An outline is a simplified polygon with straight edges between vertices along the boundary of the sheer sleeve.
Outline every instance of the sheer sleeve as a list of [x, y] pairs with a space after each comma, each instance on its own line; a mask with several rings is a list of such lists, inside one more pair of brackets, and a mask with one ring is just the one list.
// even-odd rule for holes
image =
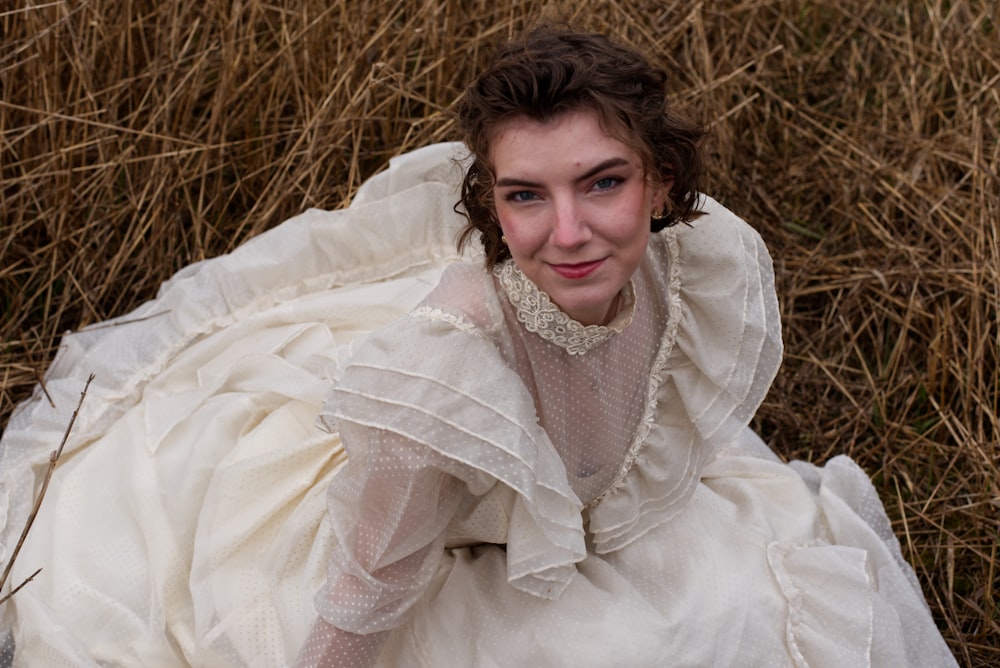
[[[339, 431], [350, 458], [328, 489], [328, 516], [334, 538], [326, 583], [314, 600], [321, 619], [300, 654], [313, 657], [311, 665], [369, 665], [386, 633], [402, 625], [439, 570], [453, 520], [465, 518], [498, 485], [504, 491], [509, 522], [503, 536], [507, 549], [507, 580], [513, 587], [543, 598], [557, 598], [586, 554], [580, 503], [568, 485], [564, 465], [538, 421], [534, 400], [520, 377], [505, 362], [491, 333], [498, 326], [484, 317], [483, 323], [469, 321], [466, 311], [449, 312], [427, 302], [407, 317], [372, 332], [341, 369], [320, 418], [323, 427]], [[478, 279], [491, 286], [491, 277], [480, 269]]]
[[467, 485], [453, 473], [461, 473], [453, 462], [446, 461], [422, 445], [383, 430], [346, 423], [340, 425], [341, 438], [351, 445], [349, 463], [337, 474], [328, 491], [329, 518], [336, 541], [330, 559], [327, 582], [314, 599], [319, 616], [295, 664], [300, 667], [361, 667], [373, 665], [389, 631], [403, 622], [409, 610], [425, 590], [438, 567], [443, 554], [445, 530], [463, 498]]
[[328, 491], [329, 518], [335, 539], [326, 585], [317, 595], [315, 603], [320, 615], [334, 626], [354, 633], [365, 634], [392, 629], [402, 623], [405, 613], [420, 596], [436, 570], [443, 552], [445, 530], [463, 497], [465, 484], [448, 470], [457, 467], [422, 445], [386, 431], [345, 423], [340, 426], [344, 443], [354, 444], [348, 464], [335, 478]]

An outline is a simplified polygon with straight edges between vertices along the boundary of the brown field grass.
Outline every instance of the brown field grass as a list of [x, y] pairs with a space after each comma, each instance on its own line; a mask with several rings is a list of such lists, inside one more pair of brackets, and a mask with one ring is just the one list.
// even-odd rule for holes
[[1000, 5], [990, 0], [821, 3], [789, 0], [531, 2], [362, 0], [209, 0], [199, 3], [176, 0], [24, 0], [0, 14], [0, 426], [42, 377], [63, 333], [126, 312], [153, 295], [160, 282], [191, 261], [218, 255], [306, 207], [336, 208], [393, 154], [455, 136], [447, 109], [495, 42], [543, 13], [618, 36], [651, 53], [671, 70], [675, 103], [711, 128], [708, 191], [760, 229], [775, 256], [786, 337], [786, 362], [756, 424], [782, 456], [820, 461], [840, 452], [852, 455], [873, 477], [943, 633], [963, 666], [1000, 665], [1000, 419], [998, 350], [1000, 179]]

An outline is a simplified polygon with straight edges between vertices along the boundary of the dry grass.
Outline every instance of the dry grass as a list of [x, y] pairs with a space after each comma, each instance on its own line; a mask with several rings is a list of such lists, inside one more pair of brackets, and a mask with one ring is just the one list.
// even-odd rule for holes
[[[818, 460], [846, 451], [872, 473], [946, 638], [964, 666], [1000, 665], [1000, 567], [1000, 445], [998, 359], [1000, 172], [1000, 8], [990, 0], [961, 2], [848, 0], [833, 4], [788, 0], [667, 3], [637, 0], [566, 3], [563, 16], [587, 27], [619, 35], [655, 55], [673, 71], [676, 102], [712, 127], [710, 191], [761, 229], [776, 259], [787, 341], [786, 364], [758, 419], [760, 429], [783, 455]], [[559, 3], [377, 0], [217, 1], [27, 0], [0, 12], [0, 413], [0, 426], [41, 377], [64, 331], [126, 312], [154, 294], [159, 283], [184, 264], [221, 253], [308, 206], [336, 208], [394, 153], [454, 136], [446, 110], [494, 42], [542, 12], [559, 15]]]

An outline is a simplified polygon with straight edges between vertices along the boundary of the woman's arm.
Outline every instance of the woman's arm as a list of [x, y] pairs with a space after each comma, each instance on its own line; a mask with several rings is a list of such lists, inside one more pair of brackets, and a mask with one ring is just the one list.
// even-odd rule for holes
[[295, 668], [368, 668], [374, 664], [383, 645], [390, 632], [386, 631], [369, 634], [355, 634], [339, 629], [318, 617], [312, 628], [294, 663]]
[[328, 492], [328, 514], [335, 540], [328, 569], [328, 581], [314, 600], [320, 615], [295, 663], [301, 666], [362, 668], [373, 665], [390, 631], [403, 623], [411, 607], [419, 599], [436, 572], [444, 552], [444, 532], [468, 487], [456, 474], [454, 462], [448, 462], [427, 447], [387, 431], [346, 423], [341, 425], [341, 437], [352, 446], [350, 461], [335, 477]]

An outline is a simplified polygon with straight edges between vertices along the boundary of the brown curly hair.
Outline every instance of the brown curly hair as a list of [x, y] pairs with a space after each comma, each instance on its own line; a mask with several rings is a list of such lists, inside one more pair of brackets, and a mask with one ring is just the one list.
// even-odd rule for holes
[[705, 135], [700, 127], [668, 108], [665, 95], [666, 71], [652, 65], [639, 51], [599, 34], [581, 33], [564, 26], [542, 25], [499, 47], [487, 68], [464, 92], [457, 105], [458, 123], [473, 158], [462, 183], [461, 199], [455, 207], [468, 221], [459, 239], [460, 250], [478, 230], [484, 249], [488, 269], [511, 256], [502, 238], [493, 200], [495, 173], [488, 158], [491, 141], [498, 126], [512, 117], [523, 116], [543, 122], [570, 110], [591, 109], [597, 112], [604, 130], [633, 149], [641, 158], [649, 182], [660, 183], [673, 179], [663, 218], [650, 220], [653, 232], [696, 216], [698, 184], [701, 174], [700, 144]]

